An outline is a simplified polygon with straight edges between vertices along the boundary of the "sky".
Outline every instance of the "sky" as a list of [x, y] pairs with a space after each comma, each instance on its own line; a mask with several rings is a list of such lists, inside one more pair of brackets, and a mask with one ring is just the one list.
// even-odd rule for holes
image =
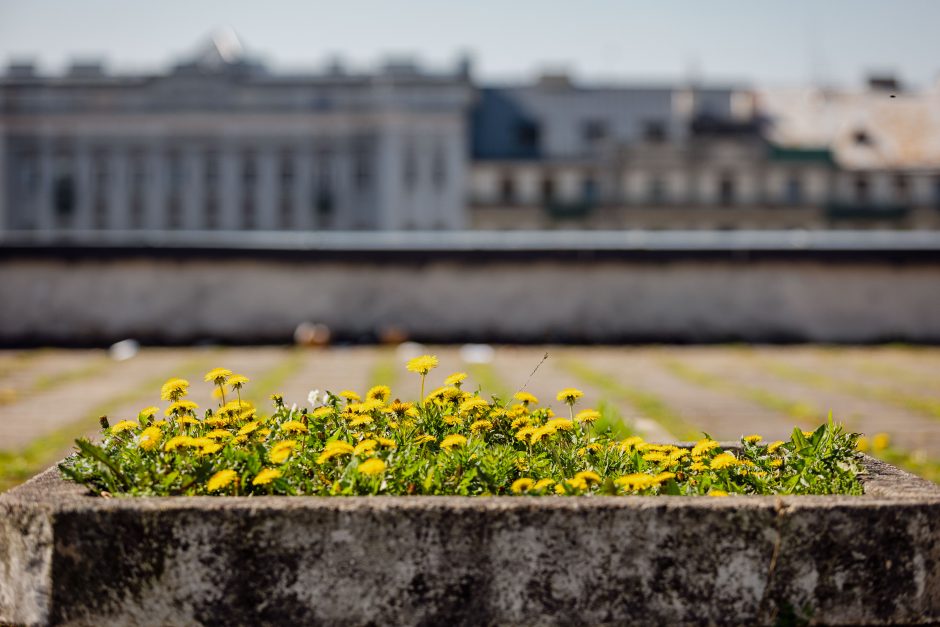
[[485, 0], [355, 0], [259, 1], [159, 0], [0, 0], [0, 64], [15, 59], [34, 59], [45, 73], [61, 72], [72, 58], [104, 59], [108, 68], [117, 72], [157, 71], [192, 52], [218, 27], [232, 27], [248, 51], [279, 71], [309, 70], [321, 67], [332, 57], [340, 57], [353, 70], [373, 67], [389, 56], [413, 56], [434, 70], [453, 66], [461, 53], [471, 52], [476, 78], [497, 82], [530, 78], [545, 70], [566, 71], [584, 82], [676, 81], [694, 77], [703, 81], [780, 85], [806, 84], [859, 85], [870, 72], [892, 72], [910, 86], [932, 86], [940, 76], [940, 0]]

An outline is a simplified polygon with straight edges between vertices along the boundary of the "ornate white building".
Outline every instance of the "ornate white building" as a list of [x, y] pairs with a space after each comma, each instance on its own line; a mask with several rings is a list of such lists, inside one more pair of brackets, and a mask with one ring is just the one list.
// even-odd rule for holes
[[456, 229], [464, 227], [464, 178], [468, 154], [466, 124], [473, 91], [461, 69], [450, 75], [432, 75], [407, 64], [390, 64], [375, 74], [348, 74], [338, 67], [317, 75], [275, 75], [245, 56], [234, 37], [221, 33], [200, 52], [164, 75], [114, 76], [93, 64], [75, 64], [64, 76], [38, 76], [30, 65], [12, 65], [0, 82], [0, 230], [55, 232], [74, 230], [197, 230]]

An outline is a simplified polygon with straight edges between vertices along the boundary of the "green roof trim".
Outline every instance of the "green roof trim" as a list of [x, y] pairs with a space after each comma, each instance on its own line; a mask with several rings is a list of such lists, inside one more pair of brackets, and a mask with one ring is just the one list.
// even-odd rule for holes
[[809, 162], [833, 164], [834, 161], [831, 150], [827, 148], [798, 148], [778, 146], [771, 145], [769, 157], [773, 161], [796, 162]]

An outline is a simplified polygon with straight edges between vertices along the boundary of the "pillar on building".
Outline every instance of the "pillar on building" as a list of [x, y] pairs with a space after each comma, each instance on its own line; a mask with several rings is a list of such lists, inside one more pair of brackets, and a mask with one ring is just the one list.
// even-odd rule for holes
[[380, 230], [395, 230], [403, 227], [401, 211], [402, 177], [401, 163], [403, 147], [402, 134], [395, 119], [388, 119], [383, 121], [382, 127], [377, 139], [376, 203], [377, 215], [377, 222], [376, 227]]
[[220, 175], [219, 179], [221, 187], [218, 196], [221, 202], [220, 221], [220, 227], [224, 230], [237, 230], [243, 227], [244, 221], [242, 216], [241, 187], [241, 157], [238, 152], [236, 144], [232, 143], [223, 144], [220, 159]]
[[75, 194], [75, 210], [73, 227], [78, 230], [91, 230], [93, 226], [93, 173], [90, 147], [87, 138], [79, 138], [76, 143], [75, 150], [74, 184]]
[[55, 228], [52, 201], [53, 196], [54, 160], [52, 150], [52, 141], [48, 138], [42, 138], [40, 145], [40, 151], [38, 167], [38, 187], [36, 195], [35, 219], [34, 223], [36, 230], [46, 233], [50, 233]]
[[277, 179], [278, 169], [277, 154], [272, 147], [266, 146], [257, 153], [257, 180], [255, 188], [255, 209], [257, 213], [257, 218], [255, 222], [255, 228], [259, 230], [276, 230], [279, 224], [277, 199], [278, 201]]
[[183, 182], [182, 205], [182, 224], [185, 229], [193, 230], [204, 229], [206, 225], [205, 216], [206, 212], [205, 205], [205, 161], [203, 152], [196, 146], [187, 146], [183, 152], [183, 166], [185, 174]]
[[299, 230], [314, 230], [316, 226], [316, 218], [314, 210], [313, 191], [313, 163], [312, 152], [309, 145], [303, 145], [294, 151], [294, 173], [292, 227]]
[[107, 229], [114, 230], [125, 230], [129, 228], [128, 193], [128, 157], [126, 147], [117, 143], [111, 149], [109, 156], [109, 176], [108, 180], [109, 186], [107, 200]]
[[168, 178], [165, 152], [162, 143], [158, 141], [154, 141], [148, 146], [146, 156], [146, 173], [145, 210], [144, 224], [146, 229], [155, 230], [167, 229], [166, 210], [166, 205]]

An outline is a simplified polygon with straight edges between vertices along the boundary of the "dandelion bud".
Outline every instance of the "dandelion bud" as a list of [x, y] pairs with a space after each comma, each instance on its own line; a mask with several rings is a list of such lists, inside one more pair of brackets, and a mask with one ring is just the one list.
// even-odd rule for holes
[[99, 422], [102, 429], [106, 429], [109, 428], [109, 422], [107, 416], [100, 416], [99, 418]]

